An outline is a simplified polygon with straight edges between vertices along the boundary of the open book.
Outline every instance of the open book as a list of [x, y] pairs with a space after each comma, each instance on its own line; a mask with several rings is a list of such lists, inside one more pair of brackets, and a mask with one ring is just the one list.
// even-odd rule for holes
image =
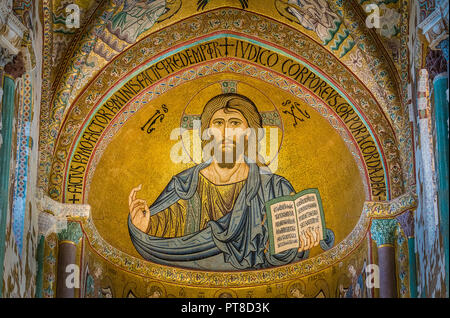
[[312, 232], [318, 229], [320, 241], [324, 239], [325, 228], [325, 224], [322, 204], [319, 191], [314, 189], [307, 189], [296, 194], [275, 198], [265, 203], [268, 223], [270, 253], [273, 255], [294, 248], [300, 248], [301, 243], [300, 236], [306, 235], [308, 229]]

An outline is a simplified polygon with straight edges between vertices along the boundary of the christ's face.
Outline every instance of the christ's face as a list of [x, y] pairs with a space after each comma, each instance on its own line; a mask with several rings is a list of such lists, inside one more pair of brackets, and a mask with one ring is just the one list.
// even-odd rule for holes
[[209, 128], [211, 128], [210, 132], [214, 139], [214, 143], [216, 144], [216, 149], [220, 150], [222, 156], [218, 157], [216, 153], [215, 157], [217, 161], [226, 162], [223, 160], [226, 153], [233, 153], [233, 160], [239, 158], [242, 153], [236, 153], [237, 149], [245, 149], [242, 147], [237, 147], [238, 142], [239, 143], [248, 141], [247, 133], [248, 123], [242, 113], [233, 109], [221, 109], [212, 115]]

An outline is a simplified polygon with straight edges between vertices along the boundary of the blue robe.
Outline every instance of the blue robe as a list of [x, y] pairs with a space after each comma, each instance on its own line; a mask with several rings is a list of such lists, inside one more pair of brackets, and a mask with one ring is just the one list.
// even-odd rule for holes
[[[249, 173], [245, 184], [237, 198], [232, 211], [216, 221], [209, 221], [206, 228], [181, 237], [171, 238], [163, 238], [152, 236], [142, 232], [133, 225], [129, 216], [128, 225], [131, 239], [136, 249], [144, 259], [164, 265], [174, 265], [185, 268], [209, 270], [236, 270], [265, 268], [287, 264], [293, 261], [308, 257], [309, 251], [298, 253], [296, 248], [272, 256], [267, 248], [268, 236], [267, 221], [264, 217], [266, 213], [265, 202], [277, 197], [288, 195], [295, 191], [291, 184], [284, 178], [278, 175], [270, 173], [253, 163], [249, 163]], [[150, 207], [151, 216], [167, 208], [179, 200], [191, 200], [195, 197], [199, 176], [199, 171], [208, 166], [211, 162], [205, 162], [188, 169], [173, 177], [161, 194]], [[189, 223], [189, 208], [186, 222]]]

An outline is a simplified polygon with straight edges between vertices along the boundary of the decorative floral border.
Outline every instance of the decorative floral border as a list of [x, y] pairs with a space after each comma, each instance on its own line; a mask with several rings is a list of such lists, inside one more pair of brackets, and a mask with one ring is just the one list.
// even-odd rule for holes
[[417, 194], [414, 192], [408, 192], [395, 199], [388, 202], [383, 202], [367, 201], [364, 206], [363, 213], [373, 218], [392, 218], [397, 216], [410, 209], [415, 209], [417, 205]]

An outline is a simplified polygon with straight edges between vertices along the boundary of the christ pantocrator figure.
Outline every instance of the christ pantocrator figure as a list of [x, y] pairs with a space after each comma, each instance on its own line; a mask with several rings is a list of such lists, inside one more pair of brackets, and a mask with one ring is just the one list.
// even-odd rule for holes
[[192, 268], [230, 270], [268, 267], [282, 265], [308, 256], [308, 250], [319, 244], [319, 233], [312, 231], [301, 237], [302, 245], [300, 249], [293, 249], [274, 255], [268, 252], [268, 233], [264, 203], [274, 198], [295, 192], [291, 184], [284, 178], [271, 172], [258, 160], [251, 160], [247, 155], [249, 144], [249, 130], [254, 132], [262, 127], [262, 118], [254, 103], [245, 96], [233, 92], [216, 96], [207, 102], [201, 116], [201, 132], [207, 131], [211, 140], [203, 140], [203, 149], [209, 145], [210, 159], [175, 175], [151, 207], [146, 201], [135, 197], [142, 186], [134, 187], [129, 196], [129, 228], [132, 241], [138, 252], [146, 259], [161, 263]]

